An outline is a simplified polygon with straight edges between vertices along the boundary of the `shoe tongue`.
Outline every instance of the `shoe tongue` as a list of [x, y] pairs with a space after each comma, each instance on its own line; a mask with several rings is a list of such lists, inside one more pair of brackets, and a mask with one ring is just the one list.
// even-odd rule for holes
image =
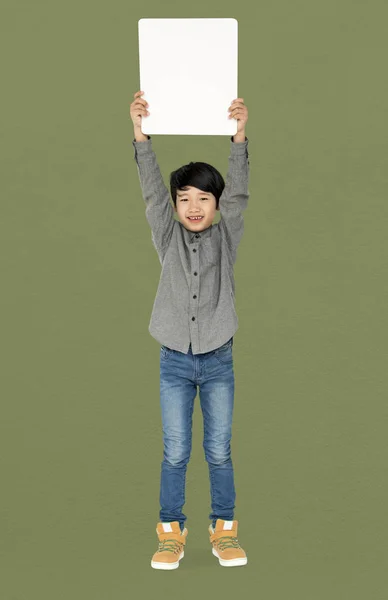
[[160, 532], [163, 533], [181, 533], [181, 530], [180, 525], [178, 521], [174, 522], [161, 522], [160, 525]]
[[216, 525], [216, 529], [217, 531], [224, 530], [230, 530], [234, 529], [234, 527], [235, 521], [225, 521], [221, 519], [218, 519]]

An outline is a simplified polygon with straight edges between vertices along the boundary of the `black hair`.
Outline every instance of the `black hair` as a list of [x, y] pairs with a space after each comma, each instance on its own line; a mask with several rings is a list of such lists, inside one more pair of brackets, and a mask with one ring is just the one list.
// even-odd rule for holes
[[181, 167], [170, 174], [170, 185], [171, 197], [176, 207], [176, 196], [177, 190], [183, 190], [189, 186], [195, 187], [205, 192], [212, 193], [216, 199], [216, 209], [219, 205], [219, 200], [225, 186], [224, 179], [217, 169], [207, 163], [201, 162], [192, 162]]

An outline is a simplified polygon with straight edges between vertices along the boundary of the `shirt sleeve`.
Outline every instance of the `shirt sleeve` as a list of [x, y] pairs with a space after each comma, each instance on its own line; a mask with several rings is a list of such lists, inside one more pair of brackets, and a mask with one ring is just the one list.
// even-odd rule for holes
[[219, 205], [221, 217], [219, 224], [221, 235], [223, 235], [232, 254], [233, 263], [236, 261], [237, 249], [244, 231], [244, 223], [243, 212], [247, 207], [249, 195], [248, 186], [249, 178], [248, 137], [245, 138], [245, 142], [237, 143], [233, 143], [233, 137], [231, 137], [230, 146], [229, 166], [224, 189], [219, 201]]
[[143, 142], [138, 142], [134, 139], [132, 143], [135, 149], [135, 157], [143, 198], [146, 204], [145, 214], [151, 229], [152, 235], [152, 240], [159, 257], [161, 263], [170, 241], [174, 225], [173, 209], [170, 200], [170, 194], [164, 183], [156, 157], [155, 153], [152, 148], [152, 141], [149, 135], [148, 140]]

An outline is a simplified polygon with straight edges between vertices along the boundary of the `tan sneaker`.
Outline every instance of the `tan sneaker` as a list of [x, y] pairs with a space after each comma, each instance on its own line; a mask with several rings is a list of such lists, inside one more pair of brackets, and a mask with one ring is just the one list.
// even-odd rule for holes
[[209, 524], [210, 541], [212, 544], [212, 552], [219, 560], [220, 566], [241, 566], [247, 564], [247, 557], [245, 552], [241, 547], [237, 538], [238, 520], [226, 521], [219, 518], [216, 522], [216, 526], [214, 530], [212, 526], [213, 525]]
[[156, 530], [159, 540], [159, 548], [152, 558], [151, 563], [152, 568], [169, 570], [179, 568], [179, 561], [184, 557], [184, 547], [188, 533], [187, 527], [182, 533], [178, 520], [170, 523], [158, 523]]

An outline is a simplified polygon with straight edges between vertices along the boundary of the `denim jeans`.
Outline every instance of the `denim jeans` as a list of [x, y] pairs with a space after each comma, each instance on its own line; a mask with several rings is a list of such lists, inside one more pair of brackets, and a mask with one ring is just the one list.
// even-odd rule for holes
[[204, 425], [203, 447], [209, 470], [211, 505], [212, 511], [209, 516], [214, 527], [217, 519], [234, 520], [235, 497], [234, 476], [231, 454], [232, 421], [234, 401], [234, 378], [232, 349], [233, 338], [215, 350], [203, 354], [193, 355], [190, 343], [188, 355], [162, 345], [160, 349], [160, 397], [163, 432], [163, 460], [161, 466], [160, 499], [160, 522], [179, 521], [182, 531], [187, 517], [182, 511], [185, 500], [186, 471], [192, 448], [192, 415], [198, 386]]

